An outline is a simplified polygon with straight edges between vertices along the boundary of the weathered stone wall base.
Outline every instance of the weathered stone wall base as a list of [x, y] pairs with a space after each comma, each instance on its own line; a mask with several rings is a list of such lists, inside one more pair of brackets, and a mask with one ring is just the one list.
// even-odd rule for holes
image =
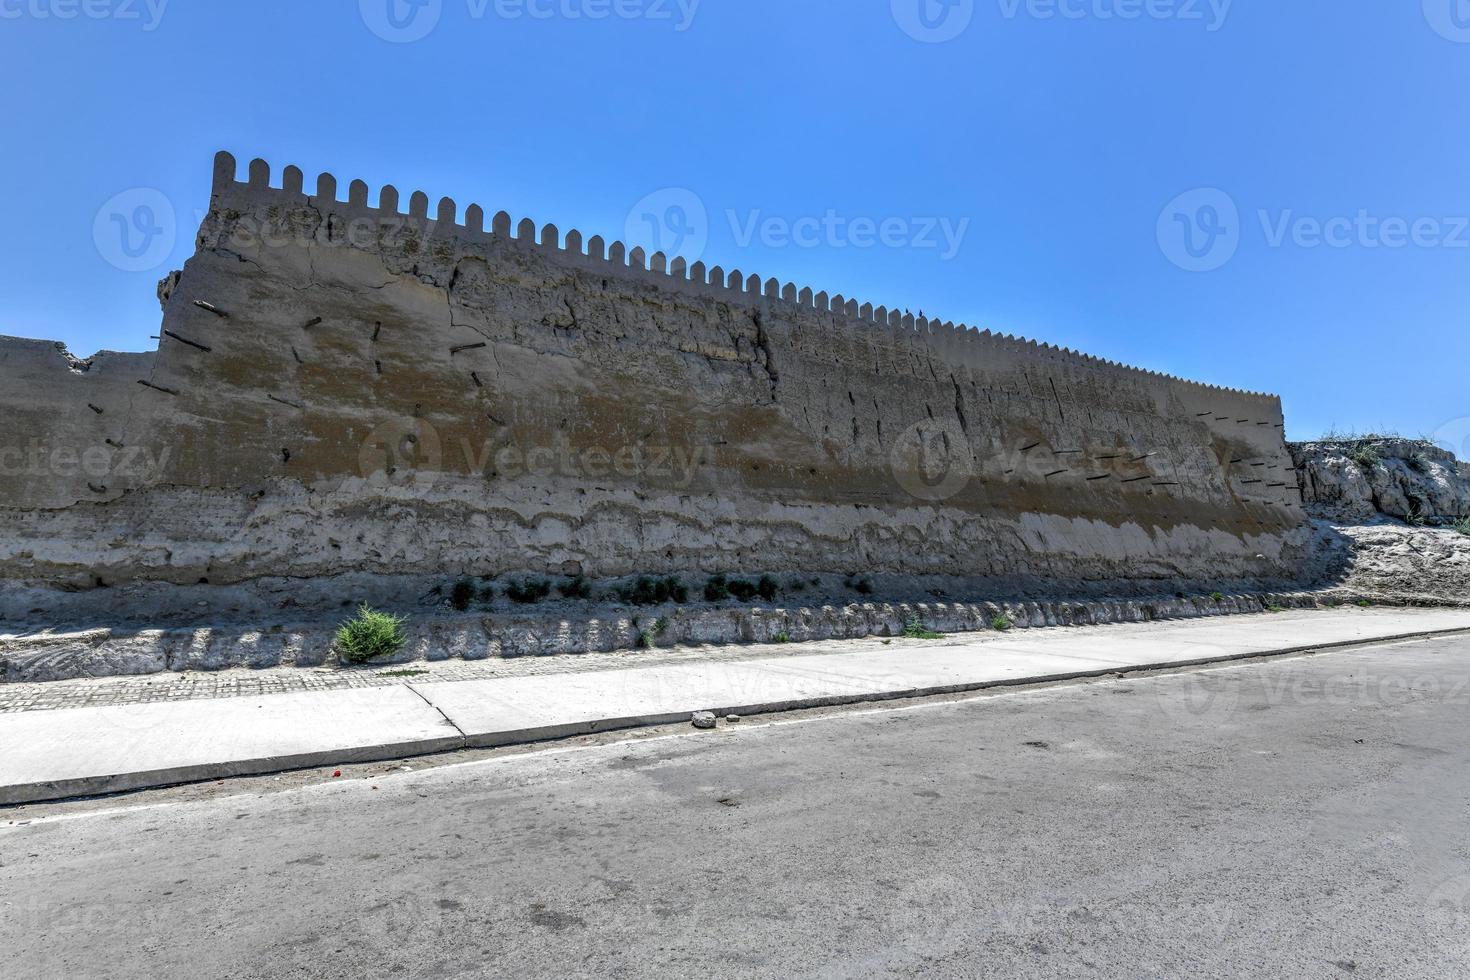
[[[636, 650], [661, 618], [667, 625], [649, 642], [660, 648], [688, 645], [789, 642], [898, 636], [911, 621], [945, 634], [989, 630], [1000, 616], [1017, 629], [1142, 622], [1264, 612], [1271, 608], [1307, 608], [1358, 601], [1343, 592], [1296, 592], [1136, 599], [994, 603], [872, 603], [816, 607], [667, 608], [631, 614], [625, 609], [608, 609], [606, 616], [571, 620], [538, 616], [464, 615], [419, 619], [410, 624], [410, 643], [399, 656], [375, 665], [454, 659], [475, 660]], [[235, 627], [129, 631], [103, 628], [65, 635], [0, 638], [0, 680], [9, 683], [243, 668], [338, 666], [331, 626], [320, 625], [259, 631]]]

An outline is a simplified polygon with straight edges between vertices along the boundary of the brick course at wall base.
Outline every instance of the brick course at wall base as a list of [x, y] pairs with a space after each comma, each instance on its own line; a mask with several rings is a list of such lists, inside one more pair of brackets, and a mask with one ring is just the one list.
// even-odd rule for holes
[[157, 352], [75, 359], [54, 343], [0, 339], [0, 577], [70, 590], [147, 583], [231, 585], [267, 576], [573, 574], [607, 577], [680, 571], [950, 576], [996, 594], [1051, 588], [1059, 595], [1287, 588], [1323, 574], [1284, 440], [1280, 399], [1185, 381], [1026, 341], [915, 317], [793, 285], [634, 250], [497, 214], [486, 231], [483, 211], [413, 194], [405, 215], [391, 186], [370, 206], [367, 186], [354, 180], [343, 202], [329, 174], [308, 194], [300, 170], [287, 167], [275, 188], [262, 160], [239, 182], [234, 159], [221, 153], [195, 256], [159, 286], [165, 312]]

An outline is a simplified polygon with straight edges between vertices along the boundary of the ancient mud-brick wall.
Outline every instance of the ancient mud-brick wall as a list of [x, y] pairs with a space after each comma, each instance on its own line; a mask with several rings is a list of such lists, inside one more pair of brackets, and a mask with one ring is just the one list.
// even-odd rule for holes
[[222, 153], [196, 255], [161, 287], [165, 313], [158, 352], [73, 359], [55, 344], [0, 341], [0, 576], [66, 584], [139, 580], [235, 582], [261, 576], [317, 576], [349, 571], [450, 574], [581, 569], [598, 576], [667, 571], [806, 571], [952, 575], [1009, 587], [1040, 583], [1059, 590], [1287, 581], [1303, 573], [1307, 535], [1276, 398], [1196, 384], [1013, 338], [920, 319], [736, 272], [668, 260], [497, 215], [485, 231], [483, 211], [413, 194], [405, 215], [391, 186], [370, 206], [368, 187], [354, 181], [343, 202], [329, 174], [308, 194], [295, 167], [273, 188], [268, 165], [256, 160], [243, 183]]

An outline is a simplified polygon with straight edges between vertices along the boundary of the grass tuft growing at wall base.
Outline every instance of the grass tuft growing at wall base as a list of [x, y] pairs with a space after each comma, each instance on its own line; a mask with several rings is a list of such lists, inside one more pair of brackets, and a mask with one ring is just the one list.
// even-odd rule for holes
[[397, 654], [406, 644], [407, 638], [403, 628], [408, 618], [378, 611], [365, 604], [359, 608], [355, 616], [341, 624], [335, 637], [335, 646], [342, 660], [351, 664], [359, 664]]
[[905, 622], [905, 627], [901, 635], [905, 638], [912, 639], [934, 640], [946, 638], [944, 634], [931, 630], [916, 616], [910, 615]]

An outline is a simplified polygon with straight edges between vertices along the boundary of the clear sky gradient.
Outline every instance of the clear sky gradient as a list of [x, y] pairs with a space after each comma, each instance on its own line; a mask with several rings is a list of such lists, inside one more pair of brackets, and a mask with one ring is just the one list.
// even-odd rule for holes
[[216, 149], [318, 172], [429, 193], [610, 238], [635, 238], [747, 272], [1053, 343], [1189, 378], [1283, 395], [1291, 438], [1312, 437], [1329, 428], [1470, 434], [1470, 125], [1470, 0], [464, 0], [0, 0], [5, 151], [0, 157], [8, 219], [0, 236], [0, 333], [65, 341], [74, 352], [152, 349], [160, 318], [154, 284], [190, 255]]

